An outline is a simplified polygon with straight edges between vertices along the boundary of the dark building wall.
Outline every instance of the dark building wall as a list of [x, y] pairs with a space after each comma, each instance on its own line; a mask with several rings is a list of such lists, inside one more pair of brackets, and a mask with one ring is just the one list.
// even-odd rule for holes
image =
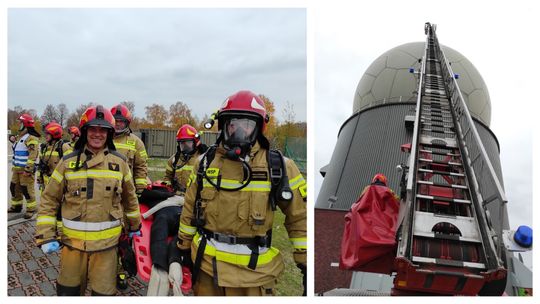
[[[408, 153], [401, 152], [400, 145], [412, 142], [412, 131], [406, 130], [404, 120], [406, 115], [414, 115], [415, 103], [393, 103], [367, 109], [353, 115], [342, 125], [330, 163], [326, 168], [326, 174], [315, 207], [315, 214], [316, 236], [315, 240], [316, 270], [316, 287], [318, 292], [326, 291], [343, 286], [343, 274], [350, 278], [349, 273], [329, 266], [331, 261], [339, 261], [339, 254], [342, 231], [344, 222], [343, 217], [357, 199], [363, 188], [370, 183], [372, 177], [377, 173], [382, 173], [387, 176], [390, 187], [399, 195], [399, 180], [402, 174], [395, 169], [397, 165], [407, 162]], [[475, 125], [498, 177], [502, 184], [502, 174], [499, 155], [499, 147], [495, 135], [484, 125], [475, 120]], [[489, 207], [495, 228], [499, 228], [499, 206], [493, 205]], [[493, 192], [493, 185], [486, 183], [487, 179], [481, 179], [481, 185], [485, 191]], [[503, 227], [508, 228], [508, 218], [505, 210]], [[325, 282], [318, 283], [319, 275], [324, 276]], [[349, 287], [350, 279], [344, 287]], [[337, 212], [328, 212], [330, 209]]]
[[330, 263], [339, 263], [341, 238], [343, 231], [343, 223], [346, 212], [335, 210], [330, 210], [316, 209], [315, 214], [315, 238], [316, 242], [315, 255], [315, 293], [321, 293], [336, 288], [349, 288], [352, 275], [352, 271], [343, 271], [336, 267], [332, 267]]
[[[401, 152], [400, 145], [412, 142], [412, 131], [406, 130], [404, 120], [406, 115], [414, 115], [415, 105], [411, 103], [392, 103], [371, 108], [355, 114], [348, 119], [343, 125], [338, 136], [338, 140], [324, 179], [315, 207], [325, 209], [348, 210], [357, 199], [363, 188], [370, 183], [372, 177], [377, 173], [386, 174], [390, 187], [399, 194], [399, 180], [402, 174], [396, 170], [396, 166], [407, 162], [408, 153]], [[493, 133], [484, 125], [475, 121], [480, 136], [483, 141], [487, 153], [501, 182], [502, 178], [498, 143]], [[486, 189], [491, 186], [486, 184]]]

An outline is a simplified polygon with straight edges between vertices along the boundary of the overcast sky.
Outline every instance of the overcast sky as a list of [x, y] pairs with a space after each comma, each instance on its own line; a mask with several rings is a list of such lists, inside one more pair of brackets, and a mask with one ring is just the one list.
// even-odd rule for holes
[[[442, 2], [439, 6], [433, 1], [388, 1], [369, 1], [369, 5], [356, 5], [352, 7], [334, 2], [328, 6], [319, 5], [315, 15], [315, 129], [315, 191], [318, 196], [323, 179], [318, 172], [321, 167], [329, 163], [334, 149], [339, 129], [352, 112], [354, 95], [358, 82], [369, 65], [380, 55], [391, 48], [408, 42], [425, 41], [424, 23], [428, 21], [437, 25], [437, 34], [440, 42], [458, 51], [470, 60], [480, 72], [489, 90], [492, 108], [491, 129], [498, 138], [511, 227], [515, 228], [519, 225], [532, 225], [532, 138], [535, 113], [529, 110], [538, 99], [530, 88], [538, 88], [538, 61], [530, 59], [538, 57], [538, 10], [532, 6], [533, 1], [512, 1], [510, 6], [498, 6], [491, 2], [478, 4], [474, 1], [462, 1]], [[526, 265], [532, 266], [532, 254], [527, 252], [524, 256]]]
[[306, 13], [305, 9], [8, 9], [8, 105], [35, 109], [40, 115], [47, 104], [65, 103], [71, 111], [81, 104], [95, 102], [111, 107], [124, 100], [135, 101], [135, 116], [145, 117], [144, 107], [155, 102], [168, 107], [178, 101], [188, 104], [199, 118], [216, 110], [227, 97], [239, 90], [246, 89], [268, 96], [276, 104], [276, 114], [279, 119], [287, 100], [293, 103], [297, 121], [306, 121]]

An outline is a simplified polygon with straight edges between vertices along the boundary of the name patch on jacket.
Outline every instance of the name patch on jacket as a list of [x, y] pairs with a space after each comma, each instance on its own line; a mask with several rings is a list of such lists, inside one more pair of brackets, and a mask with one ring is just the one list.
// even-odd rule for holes
[[267, 181], [268, 179], [268, 172], [266, 171], [253, 171], [252, 174], [252, 180], [255, 181]]
[[119, 164], [115, 163], [110, 163], [108, 164], [109, 170], [114, 171], [120, 171]]

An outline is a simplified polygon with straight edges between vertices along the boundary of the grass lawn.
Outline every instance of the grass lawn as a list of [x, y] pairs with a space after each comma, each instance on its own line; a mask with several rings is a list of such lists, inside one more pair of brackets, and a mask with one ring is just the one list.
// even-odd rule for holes
[[[284, 226], [285, 215], [278, 208], [274, 217], [274, 227], [272, 245], [280, 250], [285, 263], [285, 268], [278, 280], [276, 291], [277, 295], [284, 296], [301, 296], [303, 291], [302, 280], [302, 276], [294, 261], [292, 253], [292, 246], [289, 240], [287, 232]], [[163, 179], [165, 172], [165, 167], [167, 163], [167, 159], [155, 158], [148, 159], [148, 177], [153, 181], [159, 179]]]

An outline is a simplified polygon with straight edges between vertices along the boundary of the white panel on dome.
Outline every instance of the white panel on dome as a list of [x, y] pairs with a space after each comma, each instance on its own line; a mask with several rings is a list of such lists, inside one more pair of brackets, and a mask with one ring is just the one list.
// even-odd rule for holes
[[366, 74], [372, 75], [375, 76], [379, 75], [385, 68], [386, 66], [386, 58], [384, 57], [379, 57], [368, 67], [365, 73]]
[[484, 95], [482, 91], [480, 90], [475, 90], [470, 94], [468, 96], [468, 102], [467, 104], [471, 113], [480, 113], [484, 108], [485, 104], [483, 101]]
[[400, 69], [407, 69], [416, 65], [418, 65], [417, 62], [417, 58], [408, 53], [408, 52], [399, 51], [394, 53], [393, 52], [392, 56], [387, 56], [387, 67], [390, 67]]
[[[407, 70], [398, 70], [393, 84], [391, 90], [390, 97], [394, 97], [399, 99], [399, 97], [405, 98], [409, 96], [415, 95], [413, 93], [416, 89], [417, 80], [415, 76]], [[410, 91], [412, 87], [413, 91]]]
[[475, 88], [471, 79], [460, 62], [454, 62], [451, 67], [454, 73], [459, 75], [459, 77], [457, 80], [459, 86], [461, 90], [462, 94], [470, 94]]
[[356, 90], [356, 94], [360, 96], [363, 96], [370, 92], [373, 85], [373, 83], [375, 79], [376, 78], [372, 76], [365, 73], [362, 77], [361, 81], [359, 82]]
[[394, 80], [396, 73], [395, 69], [386, 68], [376, 78], [372, 88], [372, 92], [377, 101], [384, 100], [382, 99], [387, 99], [392, 96], [390, 96], [391, 86]]

